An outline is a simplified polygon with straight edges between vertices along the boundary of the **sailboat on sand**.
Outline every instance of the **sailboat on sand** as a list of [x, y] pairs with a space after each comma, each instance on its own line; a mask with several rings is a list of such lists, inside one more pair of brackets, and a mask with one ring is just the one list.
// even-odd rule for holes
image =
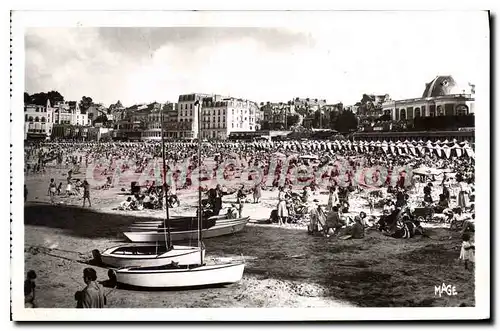
[[[174, 288], [179, 287], [183, 288], [233, 283], [238, 282], [242, 279], [245, 265], [244, 262], [239, 262], [221, 263], [210, 265], [204, 263], [204, 251], [200, 250], [200, 264], [192, 265], [173, 264], [159, 267], [132, 267], [122, 268], [115, 270], [116, 279], [117, 283], [132, 286], [148, 288]], [[202, 221], [201, 190], [199, 189], [198, 204], [198, 247], [201, 249], [202, 245]], [[201, 108], [198, 101], [194, 104], [198, 107], [198, 154], [197, 161], [199, 170], [201, 167], [200, 116], [199, 116]]]
[[112, 247], [101, 253], [95, 249], [94, 253], [94, 258], [106, 265], [114, 267], [157, 267], [172, 264], [193, 265], [202, 264], [205, 252], [204, 248], [200, 246], [196, 247], [188, 246], [173, 245], [170, 222], [169, 207], [167, 201], [166, 170], [165, 155], [165, 146], [163, 140], [163, 111], [161, 111], [162, 123], [161, 127], [162, 141], [163, 177], [163, 191], [165, 196], [166, 212], [166, 219], [162, 223], [165, 225], [162, 232], [159, 232], [156, 240], [152, 240], [148, 243], [137, 243]]

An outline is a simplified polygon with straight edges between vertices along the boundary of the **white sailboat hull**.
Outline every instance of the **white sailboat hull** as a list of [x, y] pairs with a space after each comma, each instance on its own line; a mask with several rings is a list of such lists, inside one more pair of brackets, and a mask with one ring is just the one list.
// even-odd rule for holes
[[[129, 228], [130, 231], [143, 231], [147, 229], [148, 230], [156, 230], [162, 226], [164, 222], [158, 221], [147, 221], [143, 222], [137, 222], [132, 224]], [[219, 219], [217, 220], [216, 221], [216, 225], [231, 223], [242, 219]]]
[[151, 288], [164, 288], [191, 287], [235, 283], [240, 281], [243, 275], [245, 263], [228, 263], [226, 264], [200, 266], [189, 269], [150, 270], [142, 268], [134, 268], [119, 269], [115, 271], [118, 283], [131, 286]]
[[[219, 224], [207, 229], [202, 229], [202, 234], [203, 238], [209, 238], [232, 234], [242, 231], [248, 222], [249, 218], [247, 217], [240, 221], [230, 222]], [[134, 231], [130, 232], [123, 232], [124, 236], [131, 242], [165, 242], [165, 235], [163, 231], [151, 231], [137, 232]], [[197, 240], [198, 236], [198, 231], [196, 230], [171, 232], [171, 241]]]
[[[172, 263], [176, 263], [182, 265], [193, 265], [202, 263], [200, 251], [200, 247], [182, 246], [173, 246], [173, 249], [159, 254], [144, 254], [122, 253], [119, 251], [132, 246], [117, 246], [108, 249], [101, 254], [101, 259], [104, 264], [114, 267], [155, 267], [167, 265]], [[202, 249], [203, 259], [205, 255], [205, 249]], [[141, 246], [136, 246], [140, 249]]]

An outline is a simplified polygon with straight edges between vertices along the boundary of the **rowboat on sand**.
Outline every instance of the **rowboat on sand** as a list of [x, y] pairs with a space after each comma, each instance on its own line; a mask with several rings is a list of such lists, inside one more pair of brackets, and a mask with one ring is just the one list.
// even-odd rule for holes
[[[201, 230], [203, 238], [210, 238], [227, 235], [239, 232], [243, 230], [249, 220], [249, 216], [244, 218], [236, 219], [234, 221], [217, 224], [210, 228]], [[132, 231], [123, 233], [128, 240], [132, 242], [161, 242], [166, 240], [163, 232], [163, 228], [158, 228], [154, 230], [145, 229], [142, 231]], [[198, 235], [198, 230], [189, 230], [187, 231], [175, 231], [170, 233], [171, 239], [173, 241], [177, 241], [196, 240]]]

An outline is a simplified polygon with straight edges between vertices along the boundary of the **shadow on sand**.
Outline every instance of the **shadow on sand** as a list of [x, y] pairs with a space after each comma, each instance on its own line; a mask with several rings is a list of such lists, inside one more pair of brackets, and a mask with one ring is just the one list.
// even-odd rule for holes
[[89, 239], [104, 238], [124, 238], [121, 232], [128, 231], [129, 226], [133, 223], [138, 221], [157, 220], [149, 217], [130, 215], [103, 213], [87, 208], [77, 206], [63, 205], [54, 205], [43, 203], [30, 203], [25, 205], [24, 212], [24, 225], [42, 226], [52, 228], [65, 230], [70, 235]]
[[[408, 240], [387, 238], [377, 232], [367, 233], [364, 240], [343, 240], [310, 236], [303, 230], [253, 225], [249, 224], [241, 233], [204, 240], [208, 255], [218, 257], [244, 257], [246, 261], [245, 275], [256, 277], [263, 280], [267, 278], [298, 284], [319, 284], [325, 289], [320, 296], [328, 296], [347, 301], [359, 306], [372, 307], [405, 306], [456, 306], [465, 303], [469, 306], [474, 306], [474, 276], [455, 263], [461, 241], [459, 235], [444, 229], [434, 229], [432, 238], [413, 238]], [[38, 204], [31, 203], [25, 206], [25, 224], [65, 230], [70, 235], [91, 239], [98, 238], [123, 238], [122, 233], [134, 222], [151, 218], [131, 215], [122, 215], [102, 213], [89, 209], [73, 206]], [[434, 286], [445, 281], [455, 285], [462, 290], [455, 298], [434, 297]], [[318, 294], [302, 293], [300, 288], [300, 295], [317, 296]]]

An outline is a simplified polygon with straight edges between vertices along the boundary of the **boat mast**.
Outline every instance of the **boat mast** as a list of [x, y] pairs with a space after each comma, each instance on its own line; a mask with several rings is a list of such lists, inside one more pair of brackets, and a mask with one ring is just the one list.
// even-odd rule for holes
[[203, 258], [202, 235], [202, 206], [201, 201], [202, 197], [201, 190], [201, 135], [201, 105], [199, 100], [195, 100], [195, 105], [198, 109], [197, 127], [197, 155], [198, 177], [198, 246], [200, 249], [200, 261], [203, 266]]
[[[166, 221], [165, 219], [167, 229], [166, 240], [166, 246], [167, 250], [172, 249], [171, 238], [170, 228], [169, 213], [169, 208], [167, 191], [166, 178], [166, 165], [165, 154], [164, 131], [164, 118], [163, 113], [164, 107], [162, 107], [160, 111], [161, 127], [162, 152], [163, 168], [163, 190], [165, 197], [166, 217]], [[164, 231], [165, 233], [165, 226]]]

